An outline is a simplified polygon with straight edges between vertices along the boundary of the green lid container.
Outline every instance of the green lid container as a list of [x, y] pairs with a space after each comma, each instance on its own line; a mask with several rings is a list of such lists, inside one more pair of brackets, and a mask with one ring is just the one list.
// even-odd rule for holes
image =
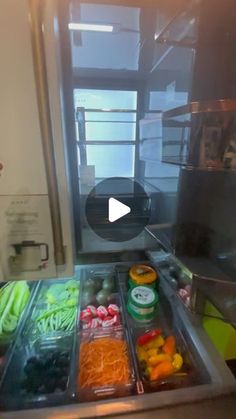
[[154, 289], [149, 286], [137, 286], [129, 290], [128, 296], [128, 300], [127, 309], [129, 313], [135, 320], [142, 321], [147, 321], [152, 320], [156, 312], [157, 307], [159, 300], [158, 294]]
[[[131, 289], [132, 289], [138, 286], [130, 277], [128, 281], [129, 287]], [[156, 280], [150, 284], [140, 285], [139, 286], [143, 286], [148, 287], [154, 289], [156, 288], [156, 285], [157, 281]]]

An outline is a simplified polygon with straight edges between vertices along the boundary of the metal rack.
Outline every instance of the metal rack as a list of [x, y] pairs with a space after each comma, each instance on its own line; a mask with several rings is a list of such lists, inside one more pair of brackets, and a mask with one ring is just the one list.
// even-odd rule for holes
[[113, 113], [118, 114], [132, 114], [137, 115], [137, 110], [117, 109], [109, 109], [93, 108], [95, 109], [79, 107], [76, 110], [77, 136], [79, 140], [77, 141], [78, 145], [85, 143], [98, 145], [96, 144], [135, 144], [136, 140], [130, 140], [126, 141], [120, 140], [121, 141], [113, 140], [111, 141], [107, 140], [103, 140], [99, 141], [95, 140], [88, 140], [86, 137], [86, 123], [113, 123], [111, 124], [121, 123], [136, 124], [137, 118], [135, 117], [133, 121], [107, 120], [96, 120], [86, 119], [86, 113], [90, 113], [111, 114]]

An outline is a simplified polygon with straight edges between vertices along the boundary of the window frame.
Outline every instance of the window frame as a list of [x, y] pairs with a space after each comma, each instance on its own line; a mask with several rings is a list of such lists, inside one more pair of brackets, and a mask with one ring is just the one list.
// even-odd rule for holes
[[[88, 140], [84, 141], [82, 136], [82, 140], [76, 140], [77, 147], [79, 147], [80, 157], [80, 164], [85, 165], [87, 164], [87, 158], [86, 145], [130, 145], [134, 146], [134, 172], [132, 177], [135, 178], [139, 177], [138, 168], [139, 170], [139, 148], [140, 144], [139, 135], [139, 120], [141, 119], [140, 108], [140, 99], [142, 96], [142, 92], [140, 88], [140, 83], [136, 82], [131, 83], [128, 84], [126, 80], [119, 80], [115, 79], [114, 81], [102, 82], [93, 78], [89, 78], [78, 81], [77, 77], [75, 77], [73, 85], [73, 93], [75, 89], [84, 90], [108, 90], [112, 91], [116, 90], [121, 91], [131, 91], [136, 92], [137, 95], [136, 110], [124, 110], [125, 112], [130, 113], [136, 113], [135, 132], [135, 140], [123, 140], [118, 141], [114, 140]], [[76, 128], [76, 113], [75, 115], [75, 130]], [[96, 107], [93, 111], [97, 111]], [[77, 111], [75, 108], [75, 112]]]

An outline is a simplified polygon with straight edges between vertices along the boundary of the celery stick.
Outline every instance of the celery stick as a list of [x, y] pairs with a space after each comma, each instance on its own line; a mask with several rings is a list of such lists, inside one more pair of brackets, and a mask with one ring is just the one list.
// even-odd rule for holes
[[3, 328], [4, 322], [6, 318], [10, 312], [12, 305], [13, 302], [15, 297], [14, 291], [13, 291], [10, 296], [0, 319], [0, 333], [4, 332], [3, 331]]
[[26, 281], [20, 281], [15, 284], [14, 292], [15, 296], [11, 311], [13, 312], [11, 313], [15, 315], [18, 317], [20, 316], [28, 299], [30, 294], [29, 289], [29, 288]]
[[1, 316], [5, 309], [9, 300], [11, 293], [15, 294], [14, 293], [14, 290], [15, 282], [11, 282], [13, 283], [9, 283], [4, 286], [4, 291], [1, 296], [0, 301], [0, 316]]

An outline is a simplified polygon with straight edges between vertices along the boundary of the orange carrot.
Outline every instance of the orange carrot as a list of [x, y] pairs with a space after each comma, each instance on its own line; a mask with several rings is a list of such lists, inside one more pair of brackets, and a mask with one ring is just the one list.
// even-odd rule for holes
[[108, 337], [104, 337], [90, 342], [80, 344], [80, 362], [78, 382], [81, 388], [120, 384], [125, 384], [129, 382], [130, 374], [129, 363], [127, 353], [127, 347], [124, 341], [117, 339]]

